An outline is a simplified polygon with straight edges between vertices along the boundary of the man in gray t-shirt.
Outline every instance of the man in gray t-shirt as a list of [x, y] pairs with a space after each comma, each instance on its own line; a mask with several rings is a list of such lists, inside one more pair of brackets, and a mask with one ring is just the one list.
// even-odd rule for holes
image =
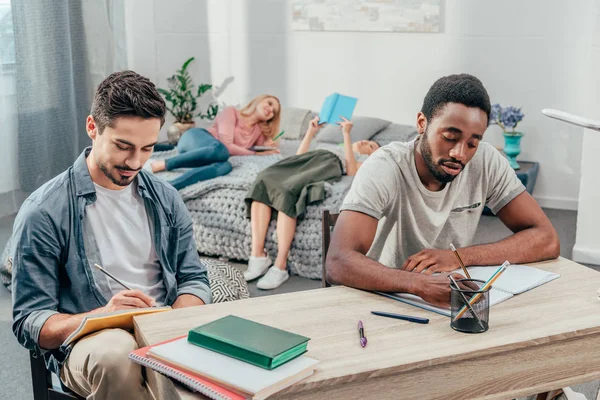
[[[444, 77], [435, 82], [425, 97], [422, 109], [417, 116], [418, 137], [414, 142], [390, 144], [375, 152], [360, 168], [342, 207], [327, 257], [327, 279], [332, 282], [369, 290], [413, 293], [436, 305], [448, 305], [450, 290], [447, 274], [431, 275], [435, 272], [453, 271], [459, 268], [458, 260], [449, 248], [450, 243], [455, 244], [465, 265], [498, 265], [508, 259], [511, 263], [524, 263], [556, 258], [560, 251], [559, 239], [549, 220], [534, 199], [529, 195], [504, 157], [492, 146], [481, 141], [488, 124], [491, 106], [487, 92], [480, 81], [471, 75], [462, 74]], [[471, 246], [484, 205], [488, 206], [515, 235], [491, 244]]]

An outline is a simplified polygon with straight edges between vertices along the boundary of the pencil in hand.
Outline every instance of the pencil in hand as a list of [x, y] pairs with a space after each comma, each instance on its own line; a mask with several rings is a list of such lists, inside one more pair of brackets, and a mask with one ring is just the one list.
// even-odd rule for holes
[[466, 277], [466, 278], [471, 279], [471, 277], [463, 262], [458, 253], [457, 250], [453, 244], [451, 242], [450, 247], [453, 252], [458, 260], [460, 266], [464, 273]]
[[110, 278], [114, 280], [115, 282], [119, 284], [127, 290], [132, 290], [130, 287], [114, 276], [99, 265], [97, 264], [93, 264], [95, 265], [93, 266], [106, 275]]

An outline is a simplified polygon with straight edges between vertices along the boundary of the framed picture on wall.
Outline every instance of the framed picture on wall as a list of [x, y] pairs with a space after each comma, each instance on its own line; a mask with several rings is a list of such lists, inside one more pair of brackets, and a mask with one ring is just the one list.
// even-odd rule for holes
[[359, 31], [382, 32], [416, 32], [437, 33], [441, 31], [441, 0], [298, 0], [293, 0], [291, 5], [292, 15], [292, 30], [299, 31]]

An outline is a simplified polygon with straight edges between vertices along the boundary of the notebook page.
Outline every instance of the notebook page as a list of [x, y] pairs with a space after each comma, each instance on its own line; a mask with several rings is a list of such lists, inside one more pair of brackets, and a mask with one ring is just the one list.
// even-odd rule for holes
[[164, 307], [157, 307], [141, 308], [129, 310], [122, 310], [106, 313], [93, 314], [85, 317], [82, 321], [79, 326], [65, 341], [63, 345], [67, 345], [77, 340], [86, 335], [103, 329], [112, 328], [116, 328], [129, 329], [133, 328], [133, 317], [140, 315], [168, 311], [172, 309], [169, 305]]
[[[515, 264], [511, 264], [495, 282], [491, 287], [506, 291], [515, 295], [522, 293], [558, 278], [559, 274], [546, 271], [537, 268]], [[492, 266], [490, 267], [467, 267], [469, 273], [473, 279], [479, 279], [487, 281], [500, 266]], [[461, 273], [461, 271], [455, 271]]]

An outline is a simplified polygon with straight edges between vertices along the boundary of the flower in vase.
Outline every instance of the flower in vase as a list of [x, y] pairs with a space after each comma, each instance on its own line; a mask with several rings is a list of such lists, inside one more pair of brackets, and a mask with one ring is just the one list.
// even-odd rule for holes
[[512, 106], [503, 107], [499, 104], [494, 104], [491, 109], [490, 120], [490, 124], [495, 124], [501, 127], [505, 134], [510, 135], [520, 135], [521, 133], [514, 131], [519, 122], [521, 122], [524, 116], [521, 110], [521, 108], [517, 108]]

